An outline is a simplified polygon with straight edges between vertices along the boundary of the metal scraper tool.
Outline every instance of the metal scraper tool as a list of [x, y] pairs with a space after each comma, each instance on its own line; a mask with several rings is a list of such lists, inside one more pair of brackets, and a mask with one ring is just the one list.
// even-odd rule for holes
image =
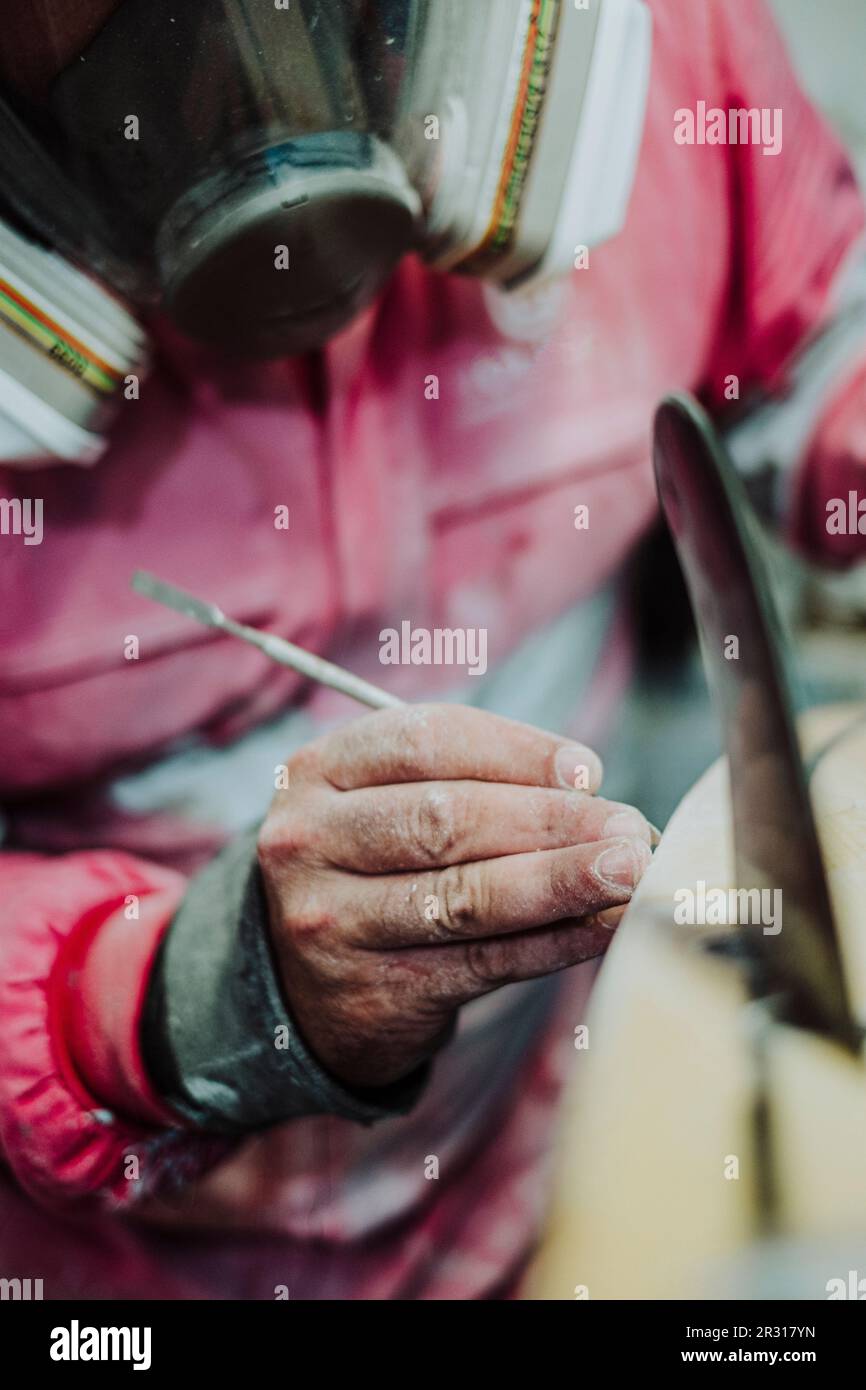
[[205, 625], [230, 634], [256, 647], [274, 661], [373, 708], [398, 707], [405, 703], [392, 694], [280, 637], [237, 622], [230, 618], [215, 604], [201, 600], [179, 588], [159, 579], [146, 571], [138, 570], [133, 575], [132, 588], [139, 593]]
[[655, 419], [654, 460], [660, 499], [681, 562], [699, 632], [706, 673], [722, 719], [730, 772], [737, 884], [740, 889], [782, 890], [782, 931], [768, 935], [759, 924], [744, 925], [764, 979], [760, 994], [781, 993], [785, 1018], [859, 1051], [863, 1038], [848, 996], [841, 951], [795, 728], [784, 666], [781, 627], [760, 553], [752, 535], [756, 524], [746, 492], [703, 409], [689, 396], [671, 396], [661, 404]]

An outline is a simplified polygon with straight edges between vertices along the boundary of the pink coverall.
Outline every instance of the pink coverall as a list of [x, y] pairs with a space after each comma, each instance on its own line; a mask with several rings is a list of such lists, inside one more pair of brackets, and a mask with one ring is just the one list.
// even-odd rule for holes
[[[479, 1122], [452, 1108], [447, 1048], [429, 1092], [411, 1115], [366, 1129], [330, 1115], [294, 1120], [233, 1144], [183, 1127], [153, 1092], [141, 1062], [137, 1025], [155, 949], [194, 872], [219, 848], [223, 834], [172, 809], [134, 813], [113, 802], [113, 778], [151, 767], [184, 746], [224, 748], [302, 698], [316, 720], [332, 716], [334, 702], [249, 650], [131, 594], [128, 577], [138, 565], [218, 602], [227, 612], [345, 661], [408, 698], [436, 697], [453, 672], [378, 666], [376, 634], [387, 625], [486, 626], [491, 666], [542, 625], [597, 592], [616, 572], [657, 513], [648, 446], [653, 406], [669, 389], [691, 389], [721, 409], [728, 379], [737, 376], [741, 394], [783, 391], [787, 364], [833, 313], [832, 287], [862, 232], [863, 210], [848, 161], [835, 138], [798, 90], [770, 19], [758, 0], [653, 0], [655, 39], [649, 115], [627, 228], [564, 284], [556, 320], [542, 337], [504, 331], [481, 285], [405, 263], [377, 304], [317, 357], [253, 366], [212, 360], [159, 329], [157, 364], [138, 401], [127, 403], [108, 454], [93, 468], [0, 474], [0, 493], [42, 496], [46, 531], [40, 547], [0, 537], [0, 792], [8, 835], [0, 867], [0, 1276], [43, 1277], [46, 1297], [273, 1298], [281, 1285], [295, 1298], [485, 1298], [510, 1285], [537, 1233], [559, 1085], [580, 1057], [571, 1044], [580, 1005], [558, 1006], [497, 1091], [476, 1074]], [[827, 537], [823, 501], [863, 485], [866, 456], [866, 343], [843, 372], [801, 454], [788, 528], [810, 547], [846, 561], [864, 549], [862, 536]], [[783, 109], [784, 147], [775, 157], [756, 146], [678, 145], [673, 113], [698, 104]], [[573, 725], [588, 743], [602, 734], [629, 662], [617, 624]], [[290, 529], [274, 529], [274, 508], [289, 506]], [[576, 505], [589, 506], [590, 528], [574, 529]], [[427, 1155], [440, 1156], [439, 1180], [424, 1177]], [[485, 999], [479, 1018], [496, 1024], [498, 1004]], [[138, 636], [139, 659], [125, 657], [128, 636]]]

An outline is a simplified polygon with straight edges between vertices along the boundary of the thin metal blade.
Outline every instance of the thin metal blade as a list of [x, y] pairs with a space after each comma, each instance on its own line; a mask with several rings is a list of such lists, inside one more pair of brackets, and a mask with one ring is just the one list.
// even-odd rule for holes
[[859, 1050], [863, 1034], [851, 1011], [839, 942], [796, 733], [784, 665], [781, 627], [762, 560], [752, 537], [755, 522], [747, 496], [703, 409], [688, 396], [672, 396], [664, 401], [656, 414], [654, 456], [660, 499], [681, 562], [699, 632], [706, 672], [722, 721], [730, 769], [737, 881], [739, 889], [781, 890], [781, 929], [776, 935], [760, 924], [743, 925], [762, 968], [761, 993], [781, 993], [787, 1019]]
[[225, 628], [225, 616], [221, 609], [215, 604], [203, 601], [143, 570], [136, 570], [131, 581], [131, 587], [140, 594], [164, 605], [205, 625], [221, 629]]
[[145, 571], [139, 570], [132, 575], [131, 586], [135, 591], [202, 624], [219, 630], [255, 647], [273, 661], [295, 671], [303, 676], [336, 690], [374, 709], [399, 707], [404, 703], [397, 696], [330, 662], [272, 633], [254, 628], [230, 618], [216, 604], [201, 600]]

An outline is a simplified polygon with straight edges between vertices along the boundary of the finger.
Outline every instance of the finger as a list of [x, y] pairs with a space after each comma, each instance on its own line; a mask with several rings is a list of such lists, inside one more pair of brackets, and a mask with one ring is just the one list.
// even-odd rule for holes
[[584, 745], [495, 714], [458, 705], [418, 705], [374, 712], [331, 734], [321, 746], [321, 771], [334, 787], [343, 790], [419, 781], [465, 779], [595, 792], [601, 783], [602, 767], [597, 755]]
[[610, 838], [635, 837], [650, 843], [651, 829], [637, 809], [583, 793], [491, 783], [456, 780], [401, 784], [355, 790], [328, 799], [320, 824], [319, 837], [330, 864], [351, 871], [385, 873], [426, 868], [517, 853], [553, 849]]
[[607, 950], [614, 933], [595, 919], [569, 919], [540, 930], [470, 942], [460, 946], [434, 947], [423, 953], [426, 958], [427, 986], [433, 1001], [441, 1006], [458, 1006], [500, 987], [550, 974], [600, 956]]
[[361, 879], [335, 876], [333, 910], [349, 940], [369, 949], [386, 949], [470, 940], [518, 932], [568, 918], [584, 917], [627, 902], [652, 856], [644, 840], [619, 838], [586, 845], [461, 864], [419, 874], [401, 874]]
[[584, 920], [592, 924], [602, 926], [612, 934], [619, 927], [630, 905], [626, 903], [603, 911]]

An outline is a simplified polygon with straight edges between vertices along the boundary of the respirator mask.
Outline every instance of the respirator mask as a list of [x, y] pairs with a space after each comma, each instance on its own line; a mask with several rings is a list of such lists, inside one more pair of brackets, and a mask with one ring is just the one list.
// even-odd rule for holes
[[594, 247], [618, 231], [625, 218], [644, 121], [650, 50], [650, 14], [641, 0], [79, 0], [67, 6], [52, 0], [15, 1], [0, 25], [0, 463], [92, 462], [103, 449], [105, 431], [125, 385], [143, 371], [148, 347], [141, 319], [158, 310], [190, 337], [238, 357], [269, 358], [316, 350], [375, 297], [403, 255], [412, 251], [443, 270], [475, 275], [504, 288], [531, 286], [562, 276], [573, 267], [576, 246]]

